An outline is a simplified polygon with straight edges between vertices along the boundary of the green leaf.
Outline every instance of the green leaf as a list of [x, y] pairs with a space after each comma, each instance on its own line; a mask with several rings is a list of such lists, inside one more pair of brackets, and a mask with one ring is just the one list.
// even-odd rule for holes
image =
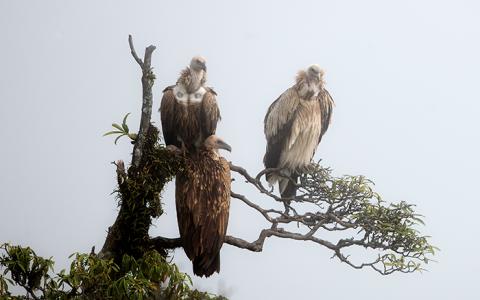
[[131, 113], [127, 113], [123, 119], [122, 123], [122, 127], [127, 134], [129, 133], [129, 129], [127, 123], [126, 125], [126, 121], [128, 117], [130, 114]]
[[125, 133], [129, 133], [129, 129], [127, 125], [128, 124], [123, 123], [122, 126], [124, 130]]
[[130, 114], [131, 113], [127, 113], [124, 117], [122, 123], [122, 124], [126, 124], [126, 121], [128, 117]]
[[122, 134], [120, 135], [116, 138], [114, 142], [116, 146], [118, 140], [123, 136], [127, 134]]
[[112, 127], [116, 128], [117, 129], [123, 133], [124, 132], [123, 128], [119, 125], [115, 123], [112, 123]]
[[123, 131], [110, 131], [102, 135], [105, 136], [116, 134], [123, 134]]

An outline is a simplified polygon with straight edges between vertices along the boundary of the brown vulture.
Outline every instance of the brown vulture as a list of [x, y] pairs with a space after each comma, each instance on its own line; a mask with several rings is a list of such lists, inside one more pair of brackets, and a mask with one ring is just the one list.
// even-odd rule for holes
[[186, 164], [184, 169], [176, 175], [176, 204], [178, 225], [183, 247], [188, 258], [192, 261], [194, 274], [207, 277], [220, 270], [220, 252], [226, 233], [229, 215], [231, 177], [229, 163], [217, 153], [219, 148], [231, 151], [230, 146], [216, 136], [212, 135], [206, 139], [198, 151], [187, 153], [183, 156]]
[[331, 118], [334, 102], [328, 91], [324, 87], [323, 72], [318, 65], [311, 65], [306, 71], [300, 70], [296, 78], [296, 83], [282, 94], [270, 106], [264, 120], [264, 130], [267, 141], [266, 152], [264, 158], [264, 164], [266, 168], [280, 168], [281, 172], [274, 172], [267, 174], [267, 181], [272, 185], [278, 181], [282, 198], [291, 198], [296, 196], [296, 185], [298, 177], [310, 163], [317, 147], [328, 128]]
[[175, 85], [167, 87], [163, 92], [160, 109], [162, 126], [164, 139], [166, 145], [173, 145], [179, 148], [185, 148], [190, 151], [194, 151], [201, 146], [204, 140], [211, 135], [215, 135], [217, 123], [220, 119], [220, 112], [216, 100], [216, 93], [210, 88], [205, 86], [206, 78], [206, 66], [204, 57], [195, 56], [191, 61], [190, 66], [183, 70]]

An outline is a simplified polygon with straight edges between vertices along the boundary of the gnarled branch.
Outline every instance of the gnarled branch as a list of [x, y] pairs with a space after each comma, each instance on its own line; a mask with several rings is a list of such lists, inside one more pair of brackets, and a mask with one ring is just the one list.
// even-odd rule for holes
[[[261, 252], [266, 239], [271, 237], [307, 241], [323, 246], [333, 251], [333, 256], [352, 267], [358, 269], [369, 267], [383, 275], [399, 271], [407, 273], [422, 269], [422, 264], [427, 263], [435, 248], [429, 244], [426, 237], [421, 235], [414, 227], [418, 224], [423, 224], [418, 215], [414, 213], [412, 206], [405, 203], [386, 205], [372, 189], [370, 181], [361, 176], [345, 176], [341, 178], [331, 177], [331, 170], [322, 167], [318, 164], [313, 164], [307, 172], [302, 176], [298, 185], [299, 195], [294, 199], [282, 199], [264, 186], [261, 179], [266, 174], [275, 170], [263, 170], [253, 177], [242, 167], [230, 164], [231, 170], [244, 178], [246, 183], [254, 187], [261, 194], [265, 195], [275, 201], [288, 202], [296, 208], [282, 210], [270, 208], [264, 208], [258, 204], [266, 201], [253, 201], [238, 193], [231, 192], [231, 197], [239, 200], [256, 211], [269, 223], [270, 227], [261, 230], [257, 239], [251, 243], [235, 236], [226, 236], [224, 243], [255, 252]], [[345, 250], [352, 247], [374, 250], [381, 253], [369, 262], [355, 263], [349, 255], [344, 254]], [[318, 237], [322, 230], [330, 232], [342, 232], [346, 237], [331, 241]], [[168, 238], [161, 246], [165, 248], [181, 247], [181, 239], [175, 239], [176, 243], [172, 243]], [[296, 228], [295, 232], [290, 228]], [[157, 241], [164, 238], [156, 238]], [[292, 224], [297, 226], [287, 226]]]

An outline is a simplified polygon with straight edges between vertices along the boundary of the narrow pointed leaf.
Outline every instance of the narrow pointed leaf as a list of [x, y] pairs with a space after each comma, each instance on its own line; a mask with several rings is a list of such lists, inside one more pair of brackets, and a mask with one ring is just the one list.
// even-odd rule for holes
[[105, 136], [106, 136], [114, 134], [123, 134], [123, 131], [110, 131], [104, 134], [102, 135]]
[[125, 135], [126, 134], [122, 134], [120, 135], [115, 139], [114, 143], [117, 144], [117, 142], [121, 137]]
[[128, 124], [123, 123], [122, 126], [125, 133], [129, 133], [129, 129], [127, 125]]
[[123, 134], [123, 128], [119, 125], [115, 123], [112, 123], [112, 126], [117, 129], [121, 131], [122, 131]]

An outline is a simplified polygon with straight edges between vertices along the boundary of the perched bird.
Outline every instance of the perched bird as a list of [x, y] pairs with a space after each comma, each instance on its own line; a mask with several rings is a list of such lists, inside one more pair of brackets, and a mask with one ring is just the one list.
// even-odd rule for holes
[[167, 145], [174, 145], [179, 148], [185, 146], [187, 150], [194, 151], [201, 146], [204, 140], [211, 135], [215, 135], [217, 123], [220, 119], [220, 112], [217, 104], [215, 90], [205, 86], [206, 80], [206, 63], [203, 57], [197, 56], [191, 59], [190, 66], [181, 71], [180, 77], [178, 79], [176, 85], [167, 87], [163, 92], [163, 97], [161, 101], [160, 111], [164, 140]]
[[186, 166], [176, 177], [176, 199], [177, 219], [183, 247], [188, 258], [192, 261], [194, 274], [207, 277], [220, 270], [220, 252], [226, 233], [229, 214], [231, 178], [229, 163], [217, 153], [219, 148], [231, 151], [231, 147], [219, 138], [213, 135], [206, 139], [198, 151], [184, 155]]
[[282, 94], [270, 106], [264, 120], [264, 130], [267, 141], [266, 152], [264, 158], [264, 164], [266, 168], [280, 168], [281, 172], [274, 172], [267, 174], [267, 181], [272, 185], [279, 181], [279, 188], [282, 198], [290, 198], [296, 196], [296, 185], [298, 177], [310, 163], [317, 147], [326, 131], [330, 123], [334, 102], [328, 91], [324, 87], [323, 72], [318, 65], [311, 65], [306, 71], [300, 70], [296, 78], [296, 83]]

